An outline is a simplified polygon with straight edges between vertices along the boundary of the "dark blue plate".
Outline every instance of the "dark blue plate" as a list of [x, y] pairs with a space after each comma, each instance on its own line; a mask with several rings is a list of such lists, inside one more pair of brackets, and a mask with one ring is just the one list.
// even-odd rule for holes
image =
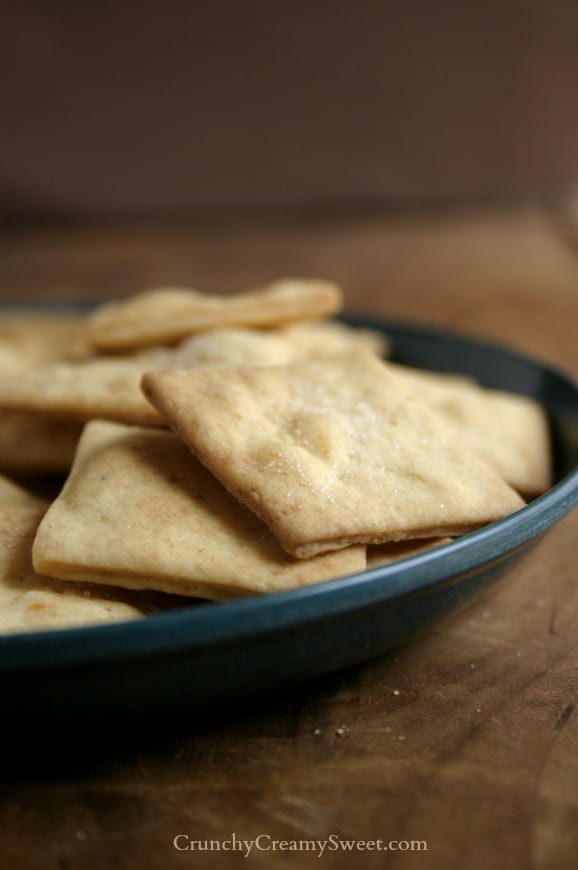
[[262, 597], [184, 608], [117, 625], [7, 636], [0, 639], [0, 691], [4, 718], [47, 724], [106, 716], [163, 715], [193, 711], [219, 703], [229, 703], [251, 693], [263, 693], [367, 660], [414, 638], [488, 588], [535, 545], [544, 533], [578, 503], [578, 386], [563, 373], [503, 348], [438, 331], [361, 318], [348, 318], [353, 325], [383, 329], [393, 341], [396, 361], [437, 370], [469, 373], [488, 386], [531, 395], [544, 405], [550, 415], [556, 472], [556, 486], [519, 512], [447, 545], [395, 563], [327, 583]]

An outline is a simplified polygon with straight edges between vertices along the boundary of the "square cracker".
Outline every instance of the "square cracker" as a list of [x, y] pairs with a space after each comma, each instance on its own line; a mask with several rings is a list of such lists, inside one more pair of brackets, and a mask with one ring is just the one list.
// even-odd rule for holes
[[552, 467], [548, 418], [543, 408], [532, 398], [508, 392], [485, 388], [468, 379], [457, 376], [441, 374], [390, 364], [393, 371], [401, 377], [408, 386], [454, 429], [459, 436], [500, 473], [509, 484], [528, 499], [545, 492], [552, 484]]
[[233, 498], [170, 431], [150, 430], [97, 421], [86, 425], [69, 479], [42, 521], [34, 544], [33, 559], [37, 571], [64, 579], [80, 579], [138, 589], [149, 589], [218, 600], [297, 587], [365, 569], [365, 547], [356, 547], [305, 561], [290, 560], [264, 525], [248, 510]]
[[229, 372], [198, 370], [149, 373], [142, 378], [145, 393], [206, 466], [268, 525], [288, 553], [301, 558], [357, 543], [380, 543], [403, 539], [462, 534], [500, 518], [523, 506], [524, 502], [491, 467], [461, 443], [453, 430], [411, 394], [377, 357], [364, 351], [274, 368], [250, 368]]
[[[140, 389], [140, 379], [144, 371], [160, 364], [154, 355], [147, 354], [142, 357], [110, 358], [94, 358], [80, 362], [56, 362], [24, 369], [15, 376], [4, 374], [0, 379], [0, 409], [7, 411], [27, 412], [67, 420], [87, 420], [93, 418], [100, 418], [145, 425], [163, 425], [157, 412], [144, 397]], [[165, 360], [164, 355], [159, 354], [158, 360]]]
[[109, 594], [86, 584], [66, 583], [36, 574], [31, 563], [31, 547], [43, 512], [32, 508], [0, 505], [0, 633], [4, 633], [91, 625], [133, 619], [143, 615], [141, 609], [122, 600], [122, 591], [119, 600], [111, 589]]
[[174, 342], [188, 335], [205, 330], [230, 326], [247, 326], [268, 327], [326, 316], [340, 310], [342, 303], [341, 290], [327, 281], [288, 279], [275, 282], [261, 289], [229, 296], [220, 296], [179, 288], [163, 288], [136, 295], [124, 301], [108, 303], [95, 311], [90, 318], [90, 335], [93, 346], [102, 351], [120, 350]]

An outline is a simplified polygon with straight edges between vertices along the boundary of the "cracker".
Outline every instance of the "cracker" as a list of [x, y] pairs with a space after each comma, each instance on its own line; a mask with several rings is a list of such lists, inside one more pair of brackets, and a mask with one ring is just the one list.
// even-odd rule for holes
[[20, 474], [57, 473], [69, 471], [82, 429], [82, 423], [46, 418], [36, 414], [0, 411], [0, 469], [5, 472]]
[[341, 291], [334, 285], [326, 281], [288, 279], [270, 284], [261, 289], [231, 296], [218, 296], [180, 288], [163, 288], [136, 295], [125, 301], [109, 303], [96, 310], [90, 319], [90, 335], [93, 346], [99, 350], [112, 351], [175, 342], [186, 336], [200, 331], [231, 326], [269, 327], [296, 321], [313, 319], [336, 313], [342, 306]]
[[287, 557], [269, 531], [251, 512], [235, 500], [171, 432], [141, 429], [97, 421], [87, 425], [68, 481], [42, 521], [33, 547], [35, 570], [64, 579], [80, 579], [138, 589], [150, 589], [217, 600], [224, 600], [253, 593], [266, 593], [306, 585], [365, 569], [365, 547], [355, 547], [307, 561], [295, 561]]
[[368, 546], [367, 551], [367, 567], [369, 569], [399, 561], [399, 560], [423, 553], [431, 549], [451, 542], [453, 538], [447, 537], [440, 537], [430, 539], [401, 541], [372, 546]]
[[0, 410], [40, 414], [68, 420], [87, 420], [95, 417], [146, 425], [161, 425], [159, 415], [143, 396], [139, 386], [142, 373], [156, 364], [153, 358], [152, 357], [96, 358], [76, 363], [54, 363], [31, 367], [19, 372], [17, 377], [6, 375], [0, 377]]
[[250, 365], [270, 365], [285, 364], [293, 361], [298, 351], [290, 340], [283, 335], [282, 331], [271, 331], [240, 327], [236, 328], [217, 329], [197, 334], [183, 341], [174, 351], [170, 368], [235, 368]]
[[[0, 409], [46, 415], [58, 418], [84, 420], [99, 418], [144, 425], [162, 425], [158, 413], [145, 399], [140, 388], [140, 377], [145, 370], [159, 368], [233, 368], [246, 365], [268, 365], [285, 364], [300, 358], [322, 355], [339, 347], [355, 346], [354, 331], [336, 324], [322, 324], [308, 329], [302, 326], [290, 332], [244, 328], [217, 329], [194, 335], [174, 348], [157, 348], [130, 356], [114, 357], [95, 357], [74, 363], [61, 362], [27, 367], [16, 376], [11, 371], [0, 376]], [[371, 336], [359, 340], [378, 346]]]
[[67, 583], [37, 575], [31, 564], [31, 546], [43, 512], [29, 507], [7, 507], [0, 504], [0, 632], [5, 633], [109, 623], [137, 618], [143, 614], [138, 607], [117, 599], [112, 589], [108, 595], [97, 588], [79, 584]]
[[[303, 327], [286, 334], [281, 330], [260, 330], [249, 328], [216, 329], [190, 337], [175, 348], [161, 347], [127, 356], [115, 357], [94, 357], [75, 362], [56, 362], [28, 367], [16, 375], [11, 369], [0, 376], [0, 410], [41, 415], [68, 420], [86, 420], [97, 418], [143, 425], [163, 425], [158, 413], [145, 399], [140, 388], [141, 375], [148, 369], [201, 367], [232, 368], [247, 365], [267, 365], [284, 364], [300, 358], [332, 351], [335, 347], [352, 346], [356, 332], [338, 324], [321, 324], [310, 332]], [[375, 335], [359, 338], [377, 347]]]
[[15, 361], [22, 365], [31, 365], [58, 360], [75, 360], [87, 357], [89, 350], [87, 318], [84, 314], [64, 313], [43, 313], [39, 311], [30, 311], [19, 310], [12, 312], [4, 312], [0, 317], [0, 360], [2, 356], [1, 349], [11, 352]]
[[524, 502], [491, 467], [461, 443], [455, 432], [409, 392], [375, 355], [360, 351], [287, 366], [245, 369], [229, 372], [198, 370], [149, 373], [143, 378], [143, 390], [175, 430], [222, 483], [266, 523], [288, 553], [302, 558], [357, 543], [378, 543], [406, 539], [462, 534], [498, 519], [522, 507]]
[[552, 484], [551, 452], [548, 420], [544, 409], [533, 399], [517, 394], [484, 388], [463, 377], [442, 375], [393, 365], [393, 370], [414, 390], [415, 394], [428, 403], [433, 410], [455, 429], [456, 434], [499, 472], [509, 484], [528, 499], [545, 492]]
[[358, 330], [336, 321], [321, 321], [316, 323], [296, 324], [288, 327], [267, 330], [245, 327], [216, 329], [196, 334], [183, 341], [173, 352], [170, 368], [234, 368], [256, 365], [264, 366], [289, 364], [304, 359], [315, 358], [358, 348], [371, 350], [381, 356], [387, 353], [390, 344], [382, 333], [371, 330]]
[[4, 476], [0, 474], [0, 505], [26, 507], [40, 509], [46, 509], [49, 503], [45, 500], [35, 495]]
[[295, 324], [284, 328], [278, 332], [291, 342], [296, 350], [295, 359], [315, 358], [332, 354], [365, 349], [383, 357], [387, 356], [390, 351], [390, 342], [384, 333], [376, 330], [351, 327], [338, 321], [326, 320], [317, 322], [302, 324]]

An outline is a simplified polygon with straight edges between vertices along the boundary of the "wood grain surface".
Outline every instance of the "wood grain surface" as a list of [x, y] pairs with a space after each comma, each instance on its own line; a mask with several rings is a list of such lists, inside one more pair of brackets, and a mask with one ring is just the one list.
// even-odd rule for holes
[[[286, 695], [155, 730], [144, 720], [132, 734], [116, 733], [115, 724], [95, 722], [93, 730], [64, 738], [45, 733], [39, 721], [33, 736], [1, 743], [0, 867], [45, 870], [164, 868], [292, 867], [475, 870], [570, 870], [578, 865], [578, 631], [578, 514], [574, 512], [550, 533], [524, 563], [481, 600], [422, 640], [373, 662], [299, 688]], [[578, 232], [571, 208], [530, 206], [504, 211], [449, 212], [349, 220], [260, 224], [14, 228], [0, 236], [0, 299], [5, 302], [114, 296], [160, 283], [182, 283], [210, 290], [235, 291], [280, 275], [317, 275], [338, 280], [345, 286], [348, 309], [441, 325], [503, 341], [551, 361], [578, 375]], [[427, 849], [416, 850], [295, 852], [270, 849], [272, 841], [323, 840], [332, 835], [350, 841], [425, 841]], [[260, 839], [264, 851], [177, 851], [172, 844], [179, 833], [196, 840], [230, 841], [233, 833], [240, 840]]]

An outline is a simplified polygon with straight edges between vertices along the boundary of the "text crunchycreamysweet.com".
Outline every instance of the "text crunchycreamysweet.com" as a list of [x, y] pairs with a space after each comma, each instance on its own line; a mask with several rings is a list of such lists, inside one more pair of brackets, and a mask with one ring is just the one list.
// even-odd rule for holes
[[196, 839], [185, 833], [179, 833], [174, 837], [172, 845], [177, 851], [202, 852], [239, 852], [247, 859], [252, 852], [310, 852], [321, 858], [325, 853], [344, 852], [377, 852], [394, 851], [398, 852], [417, 851], [428, 851], [427, 841], [414, 839], [388, 840], [380, 838], [372, 839], [356, 839], [344, 838], [337, 834], [331, 834], [322, 839], [278, 839], [264, 833], [249, 839], [241, 838], [234, 832], [226, 839]]

